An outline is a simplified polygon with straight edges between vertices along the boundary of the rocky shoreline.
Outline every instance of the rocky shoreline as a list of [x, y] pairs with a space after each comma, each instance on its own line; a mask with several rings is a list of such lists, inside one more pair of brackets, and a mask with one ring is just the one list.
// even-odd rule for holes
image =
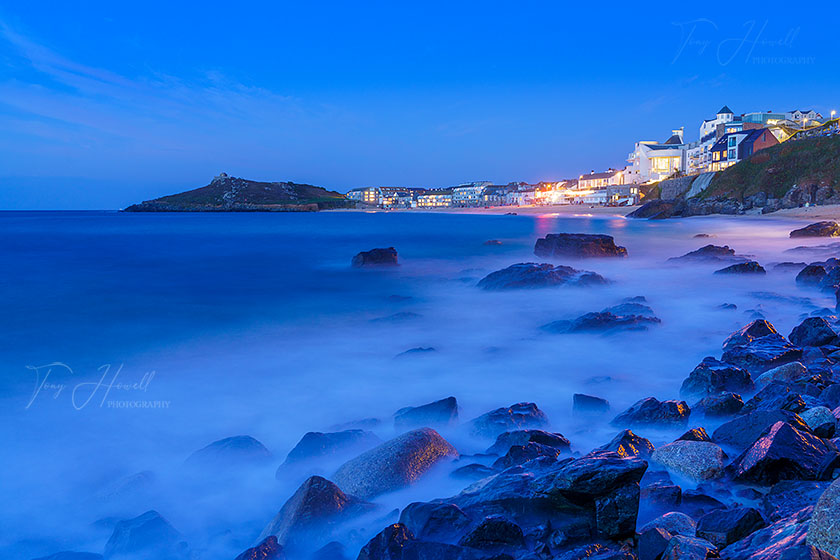
[[[236, 560], [325, 559], [392, 560], [686, 560], [717, 558], [732, 560], [832, 560], [840, 553], [840, 344], [840, 331], [834, 310], [820, 310], [801, 320], [786, 337], [765, 319], [754, 319], [722, 341], [719, 354], [705, 358], [685, 376], [677, 398], [645, 396], [624, 410], [615, 410], [598, 394], [571, 394], [569, 405], [575, 415], [594, 423], [610, 423], [614, 436], [594, 447], [552, 430], [552, 421], [536, 402], [514, 403], [463, 421], [456, 396], [395, 411], [392, 418], [394, 436], [383, 442], [364, 420], [331, 432], [305, 433], [277, 471], [277, 477], [300, 476], [304, 481]], [[116, 524], [103, 558], [142, 557], [185, 560], [194, 557], [178, 531], [154, 510]], [[476, 284], [476, 289], [505, 290], [534, 288], [583, 289], [611, 281], [597, 273], [550, 263], [518, 263], [490, 274]], [[599, 333], [656, 328], [661, 321], [642, 295], [569, 321], [559, 321], [542, 327], [549, 334]], [[239, 436], [216, 441], [191, 455], [187, 463], [198, 472], [215, 472], [273, 460], [267, 449], [253, 437]], [[537, 256], [583, 259], [628, 258], [628, 251], [606, 235], [549, 234], [534, 245]], [[670, 260], [675, 267], [710, 262], [731, 274], [752, 274], [759, 265], [726, 246], [709, 245]], [[840, 287], [840, 260], [828, 259], [817, 263], [789, 263], [800, 271], [795, 281], [835, 295]], [[382, 498], [440, 476], [460, 489], [447, 497], [406, 503], [389, 511]], [[351, 264], [374, 273], [401, 266], [395, 247], [359, 252]], [[833, 234], [836, 228], [817, 223], [792, 236]], [[102, 558], [78, 554], [67, 559]], [[481, 451], [458, 445], [466, 441]]]

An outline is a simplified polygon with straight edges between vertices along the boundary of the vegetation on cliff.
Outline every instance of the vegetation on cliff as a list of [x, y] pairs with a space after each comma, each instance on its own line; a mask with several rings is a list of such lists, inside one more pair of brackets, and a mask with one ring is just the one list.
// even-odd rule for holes
[[166, 196], [127, 207], [125, 211], [143, 212], [200, 211], [315, 211], [325, 209], [351, 207], [352, 203], [342, 194], [312, 185], [287, 182], [261, 182], [232, 177], [222, 173], [207, 186], [176, 194]]
[[840, 136], [829, 136], [786, 142], [760, 151], [743, 161], [715, 175], [710, 185], [700, 196], [704, 198], [723, 197], [744, 201], [745, 198], [764, 192], [768, 198], [782, 199], [794, 186], [803, 187], [827, 187], [840, 188]]

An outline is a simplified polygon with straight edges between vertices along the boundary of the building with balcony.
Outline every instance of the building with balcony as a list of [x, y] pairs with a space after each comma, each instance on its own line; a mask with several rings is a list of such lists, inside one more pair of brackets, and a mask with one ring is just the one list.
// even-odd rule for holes
[[721, 171], [749, 157], [760, 150], [778, 144], [779, 140], [768, 128], [759, 128], [726, 134], [717, 141], [711, 150], [712, 158], [711, 171]]

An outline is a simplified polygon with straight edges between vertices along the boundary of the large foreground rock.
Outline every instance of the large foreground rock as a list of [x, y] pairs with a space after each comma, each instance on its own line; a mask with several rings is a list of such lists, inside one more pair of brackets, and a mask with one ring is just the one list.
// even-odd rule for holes
[[840, 555], [840, 479], [836, 479], [820, 497], [814, 509], [807, 535], [807, 543], [836, 556]]
[[545, 238], [537, 239], [534, 251], [535, 255], [542, 257], [569, 257], [578, 258], [601, 257], [627, 257], [627, 249], [616, 245], [612, 236], [600, 234], [582, 234], [560, 233], [558, 234], [548, 234]]
[[811, 317], [806, 319], [799, 325], [793, 329], [788, 338], [794, 344], [798, 346], [812, 346], [819, 347], [831, 344], [836, 346], [839, 340], [838, 334], [823, 317]]
[[753, 532], [766, 526], [763, 518], [758, 510], [748, 507], [715, 510], [703, 516], [697, 523], [697, 536], [710, 542], [719, 548], [723, 548], [745, 537]]
[[690, 415], [690, 409], [686, 402], [673, 400], [660, 401], [653, 397], [648, 397], [637, 402], [612, 420], [612, 425], [620, 427], [648, 426], [653, 425], [674, 426], [686, 426]]
[[294, 494], [282, 507], [275, 517], [264, 529], [260, 536], [259, 541], [274, 536], [280, 545], [294, 547], [308, 544], [311, 548], [326, 543], [329, 539], [331, 529], [338, 524], [372, 508], [371, 504], [353, 496], [346, 494], [335, 484], [319, 476], [312, 476], [304, 482]]
[[820, 222], [814, 223], [802, 228], [791, 231], [789, 235], [790, 238], [813, 237], [836, 237], [840, 236], [840, 224], [833, 221], [822, 221]]
[[535, 443], [555, 448], [561, 451], [565, 452], [570, 450], [570, 442], [566, 437], [559, 433], [553, 433], [542, 430], [529, 429], [531, 430], [516, 430], [503, 433], [498, 436], [495, 442], [487, 451], [488, 454], [505, 455], [513, 446], [523, 446], [529, 443]]
[[335, 482], [342, 490], [363, 499], [368, 499], [384, 493], [400, 489], [412, 484], [440, 462], [456, 458], [458, 454], [454, 447], [434, 430], [429, 428], [424, 428], [405, 433], [347, 462], [338, 469], [333, 478]]
[[489, 274], [478, 283], [478, 287], [487, 290], [503, 290], [529, 288], [541, 288], [559, 286], [580, 286], [603, 285], [609, 283], [606, 279], [597, 273], [577, 270], [569, 266], [531, 263], [519, 263]]
[[811, 512], [811, 508], [806, 508], [790, 516], [780, 520], [765, 528], [757, 530], [746, 537], [730, 545], [723, 550], [721, 556], [725, 560], [836, 560], [834, 556], [824, 553], [805, 542], [809, 526], [808, 522]]
[[353, 258], [351, 263], [353, 267], [376, 266], [396, 266], [399, 264], [397, 250], [393, 247], [387, 248], [378, 248], [356, 254]]
[[775, 422], [766, 434], [761, 437], [726, 468], [734, 480], [762, 485], [771, 485], [783, 480], [795, 479], [802, 480], [818, 480], [825, 477], [825, 471], [837, 453], [830, 450], [822, 440], [810, 434], [799, 431], [786, 422]]
[[660, 447], [653, 452], [652, 460], [695, 481], [701, 481], [718, 477], [722, 474], [724, 463], [724, 454], [720, 447], [712, 443], [701, 441], [690, 441], [680, 440]]
[[549, 420], [545, 413], [534, 403], [515, 403], [508, 407], [496, 409], [472, 420], [469, 425], [470, 432], [475, 436], [487, 438], [493, 438], [504, 432], [513, 430], [532, 429], [540, 429], [548, 426]]
[[553, 463], [543, 469], [530, 472], [512, 469], [477, 482], [459, 494], [442, 502], [454, 504], [473, 519], [482, 519], [489, 515], [502, 515], [521, 526], [545, 525], [550, 523], [552, 528], [572, 539], [588, 542], [598, 538], [619, 539], [634, 535], [639, 502], [639, 482], [647, 467], [647, 462], [637, 458], [623, 458], [614, 453], [594, 453], [578, 459], [568, 459]]
[[103, 556], [107, 560], [141, 557], [152, 557], [158, 560], [186, 560], [189, 556], [189, 548], [179, 532], [165, 519], [157, 511], [151, 510], [135, 518], [118, 522], [114, 528], [113, 532], [106, 544]]

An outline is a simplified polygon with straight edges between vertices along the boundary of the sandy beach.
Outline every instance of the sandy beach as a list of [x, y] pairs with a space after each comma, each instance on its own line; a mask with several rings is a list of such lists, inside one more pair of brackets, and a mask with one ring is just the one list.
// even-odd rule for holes
[[[640, 207], [639, 206], [621, 207], [590, 206], [580, 205], [549, 205], [547, 206], [510, 206], [467, 208], [412, 209], [385, 210], [376, 208], [362, 209], [347, 209], [327, 210], [331, 212], [411, 212], [434, 213], [472, 214], [503, 215], [509, 214], [524, 215], [602, 216], [625, 216]], [[751, 212], [741, 215], [748, 218], [780, 217], [798, 219], [805, 221], [840, 220], [840, 205], [825, 205], [786, 209], [767, 214]]]

